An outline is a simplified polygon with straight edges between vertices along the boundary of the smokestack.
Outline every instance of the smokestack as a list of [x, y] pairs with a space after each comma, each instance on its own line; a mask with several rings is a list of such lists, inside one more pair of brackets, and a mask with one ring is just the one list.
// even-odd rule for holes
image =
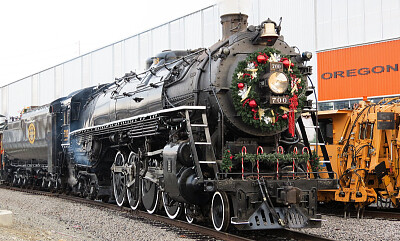
[[246, 15], [250, 12], [251, 6], [251, 0], [216, 0], [219, 7], [219, 11], [221, 16], [222, 32], [222, 39], [224, 40], [228, 38], [233, 34], [241, 31], [245, 31], [247, 29], [248, 23], [247, 24], [248, 15]]
[[234, 33], [246, 30], [247, 28], [248, 23], [247, 22], [248, 16], [244, 14], [226, 14], [221, 16], [222, 32], [222, 40], [224, 40], [228, 38]]

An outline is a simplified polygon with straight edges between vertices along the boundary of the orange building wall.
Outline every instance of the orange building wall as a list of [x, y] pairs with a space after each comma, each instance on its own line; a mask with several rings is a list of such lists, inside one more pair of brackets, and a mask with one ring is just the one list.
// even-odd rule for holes
[[318, 73], [318, 97], [320, 101], [351, 98], [361, 98], [364, 96], [375, 96], [400, 94], [400, 40], [391, 41], [354, 47], [317, 53]]

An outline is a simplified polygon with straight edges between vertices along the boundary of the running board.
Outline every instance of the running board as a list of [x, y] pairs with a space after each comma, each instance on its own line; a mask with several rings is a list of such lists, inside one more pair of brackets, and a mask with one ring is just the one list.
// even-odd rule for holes
[[[133, 125], [140, 125], [149, 129], [147, 134], [152, 135], [155, 130], [157, 126], [153, 122], [157, 120], [162, 114], [167, 114], [169, 115], [174, 112], [189, 110], [204, 110], [207, 108], [204, 106], [181, 106], [174, 108], [170, 108], [148, 113], [127, 118], [111, 122], [105, 124], [88, 127], [79, 129], [71, 132], [69, 136], [80, 136], [91, 135], [94, 133], [104, 134], [107, 133], [111, 133], [111, 130], [119, 130], [125, 127], [130, 127]], [[137, 133], [132, 133], [130, 134], [134, 135]], [[147, 125], [151, 124], [151, 126]]]

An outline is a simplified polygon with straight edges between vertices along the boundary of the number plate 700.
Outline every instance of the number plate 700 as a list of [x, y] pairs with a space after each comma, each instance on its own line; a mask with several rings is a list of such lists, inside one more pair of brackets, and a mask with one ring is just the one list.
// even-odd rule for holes
[[270, 104], [289, 104], [289, 98], [286, 96], [270, 96]]

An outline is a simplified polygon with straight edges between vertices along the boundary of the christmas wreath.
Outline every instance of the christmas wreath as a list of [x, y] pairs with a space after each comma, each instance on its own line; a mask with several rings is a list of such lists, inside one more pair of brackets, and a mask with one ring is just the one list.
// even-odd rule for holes
[[[281, 56], [280, 51], [270, 47], [268, 47], [263, 50], [249, 54], [245, 60], [238, 63], [233, 75], [231, 87], [234, 107], [237, 112], [245, 123], [266, 132], [271, 132], [280, 131], [289, 126], [289, 131], [294, 137], [295, 119], [295, 113], [301, 113], [306, 97], [304, 94], [306, 86], [306, 80], [303, 80], [300, 72], [296, 64], [291, 62], [290, 57], [286, 55]], [[260, 102], [260, 97], [256, 90], [263, 75], [267, 72], [272, 62], [282, 62], [283, 66], [283, 72], [289, 80], [289, 85], [287, 89], [282, 95], [289, 97], [289, 104], [286, 108], [284, 105], [278, 105], [264, 104]]]

